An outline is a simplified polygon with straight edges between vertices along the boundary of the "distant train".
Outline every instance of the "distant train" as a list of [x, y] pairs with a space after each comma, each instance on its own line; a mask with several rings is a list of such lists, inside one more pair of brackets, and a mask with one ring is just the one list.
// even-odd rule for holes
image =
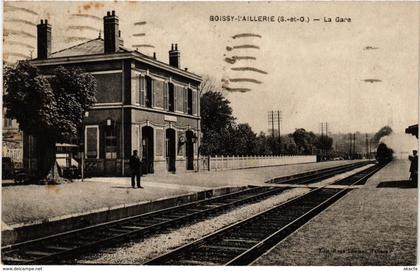
[[380, 165], [384, 165], [388, 163], [393, 160], [393, 153], [395, 152], [384, 143], [380, 143], [378, 146], [376, 155], [376, 159]]

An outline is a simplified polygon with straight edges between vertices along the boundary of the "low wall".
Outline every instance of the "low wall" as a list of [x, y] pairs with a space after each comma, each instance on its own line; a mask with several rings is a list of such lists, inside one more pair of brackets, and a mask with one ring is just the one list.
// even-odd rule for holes
[[280, 156], [221, 156], [207, 157], [203, 158], [200, 162], [200, 170], [218, 171], [225, 170], [240, 169], [261, 167], [274, 166], [293, 164], [307, 163], [316, 162], [316, 155], [282, 155]]
[[101, 210], [94, 210], [88, 213], [78, 214], [74, 214], [51, 219], [47, 221], [42, 221], [30, 224], [22, 225], [11, 225], [10, 228], [1, 232], [1, 240], [2, 246], [26, 241], [76, 229], [120, 219], [172, 207], [190, 202], [234, 192], [248, 188], [245, 186], [241, 187], [227, 187], [219, 188], [192, 193], [175, 197], [160, 199], [155, 201], [130, 204], [109, 208], [105, 208]]

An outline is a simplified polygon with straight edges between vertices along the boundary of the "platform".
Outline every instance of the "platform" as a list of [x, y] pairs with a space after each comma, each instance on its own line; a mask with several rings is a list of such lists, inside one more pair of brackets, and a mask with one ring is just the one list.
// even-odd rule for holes
[[248, 169], [208, 172], [177, 174], [169, 174], [165, 176], [142, 176], [142, 185], [145, 189], [131, 189], [131, 178], [88, 178], [83, 182], [77, 181], [59, 185], [22, 185], [2, 187], [2, 230], [12, 227], [35, 223], [53, 218], [58, 219], [63, 216], [75, 215], [89, 212], [98, 211], [108, 208], [114, 208], [132, 204], [154, 201], [159, 199], [178, 196], [205, 190], [210, 188], [236, 186], [261, 185], [268, 179], [323, 168], [336, 166], [354, 162], [355, 161], [333, 161], [329, 162], [300, 164]]
[[365, 186], [354, 190], [286, 239], [255, 262], [254, 265], [353, 265], [416, 265], [418, 192], [407, 180], [409, 176], [409, 162], [405, 160], [395, 160], [369, 179]]

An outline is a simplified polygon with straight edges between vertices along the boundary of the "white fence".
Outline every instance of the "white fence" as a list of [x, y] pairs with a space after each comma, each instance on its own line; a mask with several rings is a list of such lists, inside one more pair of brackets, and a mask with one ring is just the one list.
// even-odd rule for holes
[[240, 169], [259, 167], [274, 166], [293, 164], [305, 163], [316, 162], [316, 155], [283, 155], [279, 156], [223, 156], [205, 157], [201, 160], [202, 164], [200, 168], [202, 170], [219, 171], [223, 170]]

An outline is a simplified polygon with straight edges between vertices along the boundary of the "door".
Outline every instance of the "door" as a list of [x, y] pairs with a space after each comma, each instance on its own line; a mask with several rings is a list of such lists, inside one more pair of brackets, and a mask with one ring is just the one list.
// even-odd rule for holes
[[186, 150], [187, 170], [193, 170], [194, 168], [194, 149], [193, 136], [193, 132], [191, 131], [187, 131], [186, 134]]
[[154, 171], [154, 164], [153, 166], [154, 158], [154, 138], [153, 134], [154, 134], [153, 128], [149, 126], [146, 126], [142, 128], [142, 163], [143, 161], [142, 172], [144, 174], [153, 173]]
[[176, 149], [175, 142], [176, 144], [175, 137], [175, 130], [173, 129], [167, 129], [166, 132], [166, 141], [165, 139], [166, 145], [166, 154], [167, 170], [170, 172], [175, 172], [176, 170], [175, 161], [176, 163]]

